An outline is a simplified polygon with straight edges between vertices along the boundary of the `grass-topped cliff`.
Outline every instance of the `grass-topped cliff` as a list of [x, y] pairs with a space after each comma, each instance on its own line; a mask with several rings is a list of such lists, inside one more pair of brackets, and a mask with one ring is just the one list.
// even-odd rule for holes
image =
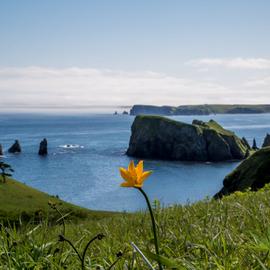
[[216, 194], [216, 197], [220, 197], [231, 193], [237, 191], [243, 191], [249, 188], [253, 190], [256, 190], [263, 187], [266, 183], [270, 183], [270, 147], [265, 147], [253, 153], [249, 158], [244, 161], [234, 170], [230, 174], [226, 176], [223, 182], [223, 187], [220, 192]]
[[[270, 199], [270, 191], [267, 187], [257, 192], [237, 193], [220, 200], [205, 200], [197, 203], [184, 206], [177, 205], [166, 208], [160, 208], [157, 204], [154, 210], [159, 230], [161, 255], [170, 259], [170, 265], [164, 269], [188, 269], [192, 270], [203, 269], [270, 269]], [[67, 223], [66, 228], [66, 236], [81, 253], [85, 244], [94, 236], [100, 233], [106, 234], [103, 240], [96, 240], [91, 246], [86, 255], [86, 269], [107, 269], [117, 258], [116, 254], [121, 250], [125, 254], [119, 260], [113, 269], [134, 269], [138, 270], [149, 269], [138, 254], [132, 268], [133, 249], [130, 244], [132, 240], [146, 255], [148, 249], [154, 251], [149, 216], [145, 211], [132, 214], [125, 214], [109, 217], [99, 220], [87, 219], [78, 224]], [[16, 229], [9, 227], [2, 227], [0, 231], [1, 244], [0, 249], [0, 269], [81, 269], [80, 262], [73, 249], [66, 243], [58, 242], [58, 235], [62, 233], [62, 226], [51, 224], [49, 227], [45, 220], [39, 224], [33, 225], [23, 225]], [[157, 267], [155, 260], [149, 258], [152, 264]]]
[[113, 213], [98, 211], [91, 211], [87, 209], [80, 207], [74, 205], [63, 201], [55, 197], [39, 191], [13, 179], [8, 179], [6, 183], [2, 183], [0, 175], [0, 220], [18, 221], [19, 217], [20, 218], [27, 221], [33, 218], [39, 219], [42, 215], [43, 218], [47, 216], [53, 219], [57, 216], [57, 220], [59, 217], [51, 208], [47, 202], [52, 202], [58, 204], [61, 210], [62, 211], [70, 214], [70, 218], [74, 220], [80, 219], [84, 219], [89, 217], [94, 218], [100, 218], [108, 215]]
[[236, 159], [241, 159], [245, 158], [247, 150], [246, 144], [231, 131], [225, 129], [213, 120], [206, 122], [195, 120], [190, 124], [177, 121], [162, 116], [144, 115], [140, 115], [135, 118], [131, 128], [131, 135], [127, 152], [128, 155], [140, 158], [161, 159], [170, 160], [193, 161], [222, 161]]
[[270, 105], [266, 104], [256, 105], [247, 104], [249, 105], [241, 104], [204, 104], [202, 105], [182, 105], [177, 107], [171, 106], [164, 106], [142, 105], [135, 105], [131, 108], [130, 113], [132, 115], [148, 114], [167, 115], [199, 115], [222, 114], [241, 114], [264, 113], [270, 113]]

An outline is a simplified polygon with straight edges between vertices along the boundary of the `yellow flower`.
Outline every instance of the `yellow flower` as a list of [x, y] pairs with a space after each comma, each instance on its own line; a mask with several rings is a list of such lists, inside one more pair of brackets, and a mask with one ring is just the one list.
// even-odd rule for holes
[[143, 182], [151, 175], [152, 171], [143, 171], [143, 161], [141, 161], [137, 164], [136, 168], [133, 161], [131, 161], [128, 167], [128, 169], [122, 168], [120, 168], [120, 173], [122, 177], [122, 178], [126, 181], [121, 184], [122, 187], [133, 187], [140, 188], [143, 186]]

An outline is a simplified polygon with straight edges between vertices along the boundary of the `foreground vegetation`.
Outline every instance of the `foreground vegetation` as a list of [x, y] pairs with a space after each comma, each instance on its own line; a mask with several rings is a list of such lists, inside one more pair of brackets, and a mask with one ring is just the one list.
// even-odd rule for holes
[[[161, 207], [155, 202], [154, 213], [157, 221], [160, 243], [160, 254], [169, 259], [162, 259], [167, 269], [270, 269], [270, 263], [270, 188], [268, 186], [257, 192], [237, 192], [220, 200], [213, 200], [207, 199], [197, 203], [184, 206], [177, 205], [166, 208]], [[106, 237], [95, 240], [88, 249], [85, 258], [85, 269], [108, 269], [113, 263], [118, 262], [110, 269], [149, 269], [139, 254], [133, 261], [133, 249], [130, 243], [134, 242], [144, 253], [157, 269], [157, 263], [154, 256], [149, 251], [154, 251], [154, 245], [152, 236], [150, 219], [147, 212], [139, 212], [132, 214], [109, 215], [99, 220], [89, 217], [79, 222], [65, 218], [65, 238], [71, 241], [80, 254], [88, 241], [99, 234], [104, 234]], [[38, 221], [15, 225], [7, 224], [1, 226], [0, 237], [0, 269], [81, 269], [81, 263], [73, 248], [65, 241], [59, 241], [59, 235], [63, 234], [63, 226], [61, 220], [53, 223], [44, 218]], [[65, 212], [63, 205], [57, 205], [60, 211]]]

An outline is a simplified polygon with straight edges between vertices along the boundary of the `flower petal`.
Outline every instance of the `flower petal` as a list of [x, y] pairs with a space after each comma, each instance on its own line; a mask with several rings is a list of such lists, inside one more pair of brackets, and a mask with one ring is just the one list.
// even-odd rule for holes
[[140, 178], [143, 172], [143, 160], [139, 161], [139, 162], [136, 167], [136, 169], [137, 177]]
[[130, 174], [126, 169], [121, 167], [122, 168], [119, 168], [120, 173], [122, 178], [127, 181], [130, 182], [128, 181], [132, 181], [132, 178]]
[[137, 174], [136, 170], [133, 159], [132, 162], [131, 160], [128, 167], [128, 171], [130, 175], [133, 179], [133, 182], [135, 182], [137, 178]]
[[121, 182], [121, 187], [134, 187], [134, 185], [132, 183], [128, 182], [123, 182], [122, 184]]
[[140, 179], [140, 183], [143, 183], [152, 173], [152, 171], [147, 171], [143, 172], [143, 173]]

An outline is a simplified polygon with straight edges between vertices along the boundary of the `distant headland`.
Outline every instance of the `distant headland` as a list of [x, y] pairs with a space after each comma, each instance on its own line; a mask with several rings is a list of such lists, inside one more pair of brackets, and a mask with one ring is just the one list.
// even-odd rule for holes
[[164, 106], [142, 105], [134, 105], [130, 111], [130, 115], [148, 114], [155, 115], [199, 115], [222, 114], [247, 114], [266, 113], [270, 113], [270, 104], [253, 105], [249, 104], [250, 105], [238, 104], [204, 104], [202, 105], [183, 105], [175, 107], [173, 106]]

